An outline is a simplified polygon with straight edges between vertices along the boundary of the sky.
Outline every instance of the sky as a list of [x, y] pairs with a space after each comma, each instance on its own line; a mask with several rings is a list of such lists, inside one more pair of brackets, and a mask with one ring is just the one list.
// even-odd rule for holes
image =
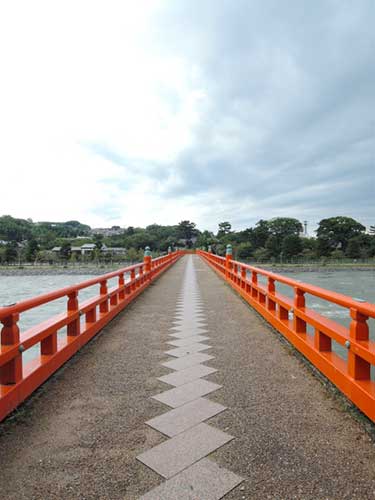
[[252, 226], [260, 219], [289, 216], [308, 221], [310, 232], [322, 218], [343, 215], [355, 218], [365, 225], [375, 224], [375, 2], [371, 0], [181, 0], [25, 0], [0, 3], [0, 215], [55, 221], [77, 220], [95, 227], [173, 224], [186, 219], [196, 222], [199, 228], [216, 231], [218, 222], [229, 221], [236, 230]]

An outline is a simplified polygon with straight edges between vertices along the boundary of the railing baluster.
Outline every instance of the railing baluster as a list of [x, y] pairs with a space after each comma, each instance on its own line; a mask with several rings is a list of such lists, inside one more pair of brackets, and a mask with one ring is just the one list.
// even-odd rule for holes
[[297, 287], [294, 287], [294, 306], [293, 325], [294, 331], [300, 334], [306, 333], [306, 322], [298, 316], [298, 309], [305, 309], [305, 292]]
[[[20, 351], [15, 357], [2, 366], [0, 368], [0, 384], [6, 385], [15, 384], [22, 379], [22, 355]], [[1, 346], [9, 346], [18, 344], [20, 340], [20, 333], [18, 325], [19, 318], [19, 314], [16, 313], [2, 319], [1, 322], [3, 325], [1, 332]]]
[[252, 283], [251, 292], [251, 296], [256, 299], [258, 298], [258, 291], [256, 288], [258, 284], [258, 278], [257, 273], [256, 271], [252, 271], [252, 277], [251, 281]]
[[68, 316], [72, 314], [78, 316], [67, 324], [67, 336], [76, 336], [80, 334], [80, 322], [79, 311], [78, 296], [78, 292], [74, 292], [68, 295], [67, 310]]
[[[349, 312], [352, 319], [350, 326], [350, 338], [357, 341], [368, 341], [369, 337], [369, 330], [367, 321], [368, 317], [362, 314], [352, 307]], [[354, 353], [353, 353], [349, 347], [348, 358], [348, 369], [349, 375], [355, 379], [362, 380], [366, 380], [370, 378], [370, 371], [371, 365], [361, 357]]]
[[[123, 288], [125, 283], [124, 277], [124, 273], [120, 273], [118, 277], [118, 284], [119, 288]], [[119, 291], [119, 299], [120, 301], [124, 299], [125, 297], [125, 291], [124, 289]]]
[[99, 308], [99, 310], [101, 314], [107, 313], [109, 309], [108, 308], [108, 299], [107, 295], [108, 293], [107, 280], [104, 280], [100, 282], [100, 295], [106, 298], [100, 303]]
[[317, 328], [315, 328], [314, 333], [314, 345], [317, 350], [323, 352], [328, 352], [332, 350], [332, 339], [328, 336], [326, 335]]
[[275, 280], [272, 278], [268, 277], [267, 292], [268, 293], [267, 298], [267, 309], [272, 312], [276, 312], [276, 304], [275, 300], [273, 300], [272, 296], [274, 296], [276, 291], [275, 286]]

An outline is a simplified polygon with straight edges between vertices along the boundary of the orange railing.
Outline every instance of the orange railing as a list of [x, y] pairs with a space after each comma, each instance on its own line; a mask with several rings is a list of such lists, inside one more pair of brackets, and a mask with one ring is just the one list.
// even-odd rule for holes
[[[0, 421], [12, 411], [86, 343], [157, 277], [180, 258], [182, 252], [174, 252], [152, 260], [150, 256], [145, 256], [144, 262], [96, 277], [81, 283], [48, 293], [4, 307], [0, 307], [0, 322], [4, 325], [1, 331], [0, 354]], [[63, 297], [67, 297], [67, 310], [21, 333], [18, 324], [20, 314]], [[79, 291], [99, 284], [99, 294], [81, 303], [78, 299]], [[23, 353], [34, 346], [40, 346], [38, 353], [29, 361], [23, 360]], [[118, 278], [118, 285], [108, 290], [108, 280]], [[66, 335], [58, 335], [58, 330], [66, 327]], [[124, 278], [128, 275], [129, 279]]]
[[[371, 376], [371, 366], [375, 365], [375, 342], [369, 339], [368, 318], [375, 318], [375, 305], [367, 302], [358, 301], [344, 295], [315, 286], [299, 282], [284, 276], [232, 260], [231, 254], [224, 258], [205, 251], [196, 252], [275, 328], [285, 336], [297, 349], [373, 421], [375, 421], [375, 383]], [[327, 318], [306, 306], [305, 294], [314, 296], [347, 309], [350, 320], [349, 328]], [[293, 300], [276, 290], [278, 284], [286, 285], [293, 290]], [[340, 356], [332, 347], [332, 340], [347, 350], [347, 360]], [[258, 276], [267, 279], [265, 284], [259, 283]]]

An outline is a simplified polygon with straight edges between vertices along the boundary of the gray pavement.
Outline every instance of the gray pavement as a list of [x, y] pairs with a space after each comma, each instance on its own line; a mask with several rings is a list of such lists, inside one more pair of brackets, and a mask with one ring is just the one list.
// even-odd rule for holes
[[[185, 257], [166, 273], [86, 346], [23, 405], [19, 411], [0, 425], [0, 499], [115, 499], [134, 500], [142, 497], [146, 500], [212, 500], [221, 498], [224, 491], [226, 500], [252, 499], [307, 500], [375, 499], [375, 447], [363, 424], [349, 412], [341, 397], [336, 397], [278, 335], [261, 319], [198, 257]], [[153, 397], [188, 385], [195, 381], [206, 381], [221, 387], [202, 397], [198, 390], [196, 398], [173, 409]], [[185, 354], [178, 358], [164, 353], [174, 347], [168, 343], [180, 340], [177, 348], [202, 343], [212, 346], [206, 351]], [[183, 286], [188, 259], [193, 259], [196, 276], [196, 288], [189, 293]], [[158, 457], [166, 451], [174, 459], [161, 462]], [[148, 454], [149, 467], [135, 458]], [[185, 308], [187, 295], [191, 299]]]

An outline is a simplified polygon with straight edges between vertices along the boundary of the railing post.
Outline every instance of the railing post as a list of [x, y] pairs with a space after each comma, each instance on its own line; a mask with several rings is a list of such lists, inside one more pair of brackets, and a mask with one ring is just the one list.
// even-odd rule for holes
[[246, 285], [247, 272], [245, 267], [241, 267], [241, 281], [242, 279], [241, 285], [242, 289], [245, 289]]
[[[369, 328], [367, 323], [368, 317], [351, 307], [350, 314], [352, 320], [350, 324], [350, 338], [359, 341], [368, 341], [369, 337]], [[370, 364], [362, 358], [354, 353], [350, 349], [350, 344], [349, 342], [348, 363], [348, 371], [350, 376], [358, 380], [366, 380], [370, 378]]]
[[143, 263], [141, 266], [140, 264], [139, 271], [140, 284], [141, 286], [144, 282]]
[[273, 299], [272, 296], [274, 296], [276, 291], [275, 286], [275, 280], [272, 278], [268, 277], [267, 294], [267, 309], [272, 312], [276, 312], [276, 303]]
[[[125, 273], [121, 273], [118, 278], [118, 284], [119, 288], [123, 287], [125, 283], [124, 274]], [[125, 291], [124, 289], [119, 291], [119, 299], [122, 300], [125, 298]]]
[[134, 280], [135, 280], [136, 276], [135, 269], [133, 269], [135, 268], [131, 269], [131, 274], [130, 278], [132, 283], [131, 284], [131, 290], [134, 291], [135, 291], [136, 287], [136, 284]]
[[79, 312], [78, 295], [77, 291], [68, 295], [67, 309], [68, 315], [72, 313], [78, 314], [78, 317], [67, 324], [67, 336], [75, 336], [79, 335], [80, 331], [80, 321]]
[[150, 249], [147, 245], [145, 248], [144, 256], [145, 272], [149, 280], [151, 280], [151, 254]]
[[226, 247], [226, 265], [225, 263], [226, 268], [225, 275], [227, 279], [227, 281], [230, 277], [231, 269], [232, 251], [232, 247], [229, 243]]
[[301, 334], [306, 333], [306, 322], [297, 316], [298, 309], [301, 309], [305, 308], [305, 292], [297, 287], [294, 288], [295, 293], [294, 298], [294, 307], [293, 322], [294, 332]]
[[258, 276], [256, 271], [252, 271], [252, 275], [251, 282], [252, 283], [251, 290], [251, 296], [256, 299], [258, 298], [258, 291], [256, 287], [257, 287], [258, 283]]
[[[0, 367], [0, 384], [7, 385], [15, 384], [22, 379], [22, 355], [20, 350], [17, 355], [7, 363]], [[6, 346], [18, 344], [20, 340], [19, 329], [17, 323], [19, 319], [19, 314], [15, 313], [1, 320], [3, 327], [1, 331], [1, 345]]]
[[[100, 282], [100, 295], [102, 296], [106, 296], [108, 293], [107, 280], [105, 280]], [[107, 313], [108, 311], [108, 298], [106, 297], [104, 301], [100, 303], [99, 308], [100, 313]]]

